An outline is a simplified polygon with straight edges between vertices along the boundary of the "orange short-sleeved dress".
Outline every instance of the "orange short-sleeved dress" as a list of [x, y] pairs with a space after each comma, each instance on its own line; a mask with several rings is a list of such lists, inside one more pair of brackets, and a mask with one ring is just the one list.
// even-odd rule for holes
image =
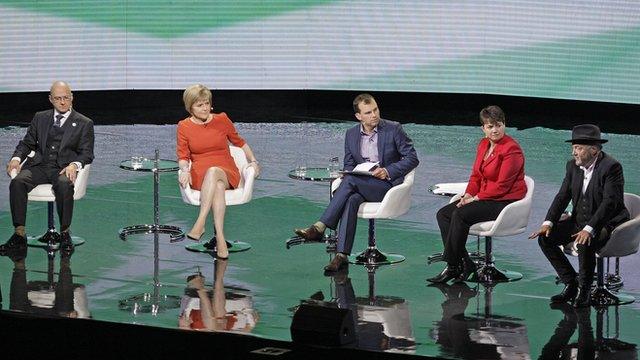
[[219, 167], [226, 173], [230, 186], [236, 189], [240, 180], [240, 175], [228, 147], [230, 143], [241, 148], [246, 142], [237, 132], [229, 117], [224, 113], [213, 114], [213, 119], [207, 124], [196, 124], [188, 118], [180, 121], [177, 128], [177, 159], [191, 161], [191, 174], [192, 182], [191, 187], [196, 190], [200, 190], [207, 170], [212, 167]]

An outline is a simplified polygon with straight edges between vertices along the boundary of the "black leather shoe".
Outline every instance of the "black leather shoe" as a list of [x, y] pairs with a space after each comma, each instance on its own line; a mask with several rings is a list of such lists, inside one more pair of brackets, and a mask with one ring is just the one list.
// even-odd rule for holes
[[204, 243], [203, 246], [205, 249], [213, 251], [216, 251], [217, 244], [217, 240], [216, 236], [213, 236], [209, 241]]
[[468, 257], [463, 259], [463, 265], [461, 274], [453, 281], [458, 282], [463, 282], [467, 280], [471, 275], [476, 273], [477, 267], [477, 266], [471, 258]]
[[67, 231], [60, 233], [60, 246], [59, 248], [61, 256], [66, 257], [70, 257], [74, 252], [74, 245], [72, 241], [71, 237], [68, 231]]
[[16, 261], [20, 260], [25, 258], [27, 253], [27, 242], [26, 238], [17, 234], [13, 234], [9, 240], [4, 244], [0, 245], [0, 256], [7, 256]]
[[560, 293], [553, 296], [550, 299], [552, 303], [559, 303], [570, 302], [574, 300], [578, 292], [578, 281], [574, 280], [564, 285], [566, 286], [564, 288]]
[[337, 253], [336, 255], [328, 265], [323, 268], [327, 272], [335, 272], [339, 270], [345, 266], [348, 265], [348, 258], [346, 255], [341, 253]]
[[589, 286], [581, 286], [579, 289], [578, 294], [573, 304], [575, 308], [578, 308], [589, 307], [591, 303], [591, 287]]
[[324, 236], [324, 233], [319, 231], [314, 225], [312, 225], [305, 229], [296, 229], [294, 230], [295, 234], [309, 241], [319, 241], [323, 240]]
[[427, 281], [434, 283], [445, 283], [452, 279], [457, 278], [461, 275], [462, 271], [459, 265], [447, 265], [441, 273], [434, 277], [428, 278], [427, 277]]

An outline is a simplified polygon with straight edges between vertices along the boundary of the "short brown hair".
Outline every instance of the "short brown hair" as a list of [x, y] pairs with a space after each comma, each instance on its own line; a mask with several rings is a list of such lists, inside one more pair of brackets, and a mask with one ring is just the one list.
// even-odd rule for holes
[[196, 101], [207, 100], [211, 103], [212, 101], [212, 95], [210, 90], [205, 86], [201, 84], [195, 84], [186, 88], [183, 94], [183, 101], [187, 112], [191, 114], [191, 108]]
[[359, 105], [360, 103], [369, 104], [375, 100], [372, 95], [365, 93], [358, 95], [353, 101], [353, 108], [355, 113], [359, 113], [360, 112]]
[[506, 125], [505, 115], [502, 109], [496, 105], [492, 105], [486, 107], [481, 110], [479, 116], [481, 125], [501, 123], [504, 125]]

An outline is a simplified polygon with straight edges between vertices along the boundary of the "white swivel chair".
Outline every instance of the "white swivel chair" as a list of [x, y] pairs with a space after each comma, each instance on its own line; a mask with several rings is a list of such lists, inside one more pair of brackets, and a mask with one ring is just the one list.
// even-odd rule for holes
[[[42, 184], [37, 186], [28, 193], [28, 201], [48, 202], [48, 230], [41, 236], [29, 237], [28, 242], [28, 246], [46, 248], [49, 256], [53, 256], [55, 250], [59, 247], [60, 234], [56, 231], [54, 217], [54, 210], [55, 196], [51, 184]], [[78, 171], [74, 186], [74, 200], [79, 200], [85, 196], [91, 164], [85, 164], [82, 169]], [[72, 236], [72, 241], [75, 246], [83, 244], [85, 240], [79, 237]], [[28, 156], [29, 159], [36, 154], [32, 151]], [[18, 174], [13, 172], [11, 175], [12, 180]]]
[[[490, 284], [501, 282], [515, 281], [522, 278], [522, 274], [516, 272], [499, 270], [495, 267], [492, 254], [492, 239], [495, 235], [499, 237], [517, 235], [525, 232], [528, 222], [532, 205], [532, 198], [535, 185], [534, 181], [530, 176], [525, 176], [525, 180], [527, 187], [527, 191], [524, 198], [509, 204], [501, 211], [496, 220], [477, 223], [472, 225], [468, 235], [472, 235], [485, 237], [485, 258], [484, 263], [477, 271], [477, 276], [468, 280]], [[460, 199], [463, 194], [458, 194], [452, 198], [450, 202], [454, 202]]]
[[[369, 219], [368, 238], [368, 248], [356, 256], [349, 256], [349, 262], [357, 264], [363, 264], [373, 266], [391, 264], [401, 262], [405, 260], [404, 256], [397, 254], [386, 254], [378, 250], [376, 245], [375, 228], [375, 219], [389, 219], [396, 218], [404, 214], [409, 210], [411, 202], [411, 193], [413, 186], [415, 174], [415, 168], [405, 176], [403, 183], [397, 185], [391, 188], [385, 195], [381, 202], [365, 202], [361, 204], [358, 210], [358, 217], [362, 218]], [[341, 182], [341, 179], [336, 179], [332, 184], [332, 192], [336, 190]]]
[[[227, 206], [248, 203], [252, 198], [255, 175], [255, 169], [250, 166], [245, 154], [241, 148], [234, 146], [229, 146], [230, 152], [241, 175], [240, 181], [237, 189], [225, 190], [225, 202]], [[192, 189], [188, 186], [184, 188], [180, 186], [182, 198], [185, 203], [197, 206], [200, 206], [200, 191]], [[215, 252], [215, 248], [211, 245], [215, 245], [215, 241], [212, 243], [198, 243], [185, 246], [188, 250], [198, 252]], [[226, 242], [229, 252], [237, 252], [249, 250], [252, 246], [247, 243], [239, 241]]]
[[[624, 193], [624, 200], [625, 206], [630, 214], [630, 220], [623, 223], [614, 229], [605, 245], [596, 253], [597, 259], [597, 284], [595, 289], [591, 295], [591, 304], [595, 306], [610, 306], [628, 304], [636, 301], [633, 297], [623, 294], [615, 294], [608, 288], [604, 278], [604, 259], [613, 257], [617, 258], [631, 255], [637, 253], [640, 245], [640, 196], [629, 193]], [[564, 248], [564, 252], [570, 255], [574, 256], [578, 255], [573, 241]]]

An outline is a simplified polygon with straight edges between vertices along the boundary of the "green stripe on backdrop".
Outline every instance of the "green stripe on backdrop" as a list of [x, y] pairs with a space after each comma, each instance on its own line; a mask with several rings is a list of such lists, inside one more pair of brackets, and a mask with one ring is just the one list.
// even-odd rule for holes
[[304, 0], [300, 1], [284, 0], [205, 1], [135, 0], [128, 1], [118, 0], [90, 0], [78, 1], [72, 0], [58, 1], [18, 0], [0, 0], [0, 4], [31, 11], [50, 14], [56, 16], [65, 17], [84, 22], [92, 22], [129, 31], [144, 33], [161, 38], [173, 38], [204, 31], [205, 29], [229, 26], [238, 23], [277, 15], [318, 5], [335, 2], [335, 0]]
[[388, 91], [415, 91], [502, 94], [550, 98], [587, 100], [637, 104], [640, 91], [640, 26], [626, 30], [606, 32], [560, 41], [542, 43], [536, 46], [519, 47], [426, 65], [418, 66], [412, 69], [400, 68], [396, 71], [390, 70], [388, 74], [371, 75], [351, 82], [322, 85], [321, 88], [342, 89], [355, 89], [370, 88], [372, 84], [384, 84]]

